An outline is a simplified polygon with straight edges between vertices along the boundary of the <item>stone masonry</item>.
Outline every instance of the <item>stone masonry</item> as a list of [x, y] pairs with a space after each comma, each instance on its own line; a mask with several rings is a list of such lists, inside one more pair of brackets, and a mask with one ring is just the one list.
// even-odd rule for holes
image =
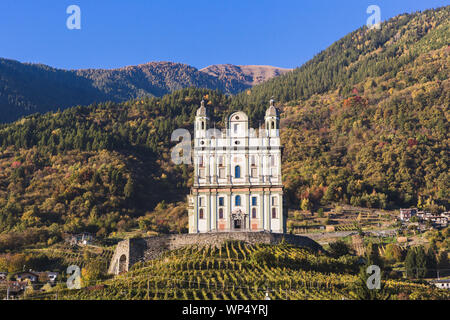
[[276, 244], [284, 241], [292, 245], [300, 247], [306, 247], [318, 251], [323, 249], [318, 243], [309, 238], [292, 234], [272, 233], [264, 231], [260, 232], [224, 232], [208, 233], [163, 235], [145, 238], [127, 239], [118, 243], [111, 261], [108, 274], [117, 274], [128, 271], [131, 266], [140, 261], [146, 261], [158, 258], [167, 250], [174, 250], [182, 247], [191, 245], [204, 246], [220, 246], [226, 241], [234, 240], [235, 241], [242, 241], [249, 244], [263, 243], [266, 244]]

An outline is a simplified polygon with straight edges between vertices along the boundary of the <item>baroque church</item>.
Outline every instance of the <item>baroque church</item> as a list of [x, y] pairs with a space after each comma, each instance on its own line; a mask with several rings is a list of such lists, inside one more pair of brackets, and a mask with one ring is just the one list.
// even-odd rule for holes
[[265, 114], [265, 127], [258, 130], [249, 127], [247, 114], [240, 111], [231, 114], [228, 119], [227, 128], [221, 131], [211, 127], [208, 111], [203, 100], [196, 114], [194, 132], [194, 184], [188, 197], [189, 213], [189, 233], [252, 231], [266, 231], [276, 233], [285, 233], [286, 227], [286, 219], [283, 208], [283, 192], [281, 170], [281, 159], [282, 147], [280, 143], [279, 120], [279, 112], [271, 99], [270, 105]]

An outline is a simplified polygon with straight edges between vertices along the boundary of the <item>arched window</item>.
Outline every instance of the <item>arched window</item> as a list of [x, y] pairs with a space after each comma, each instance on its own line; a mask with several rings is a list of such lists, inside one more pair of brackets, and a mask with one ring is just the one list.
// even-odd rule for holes
[[204, 210], [201, 208], [199, 211], [199, 219], [204, 219]]
[[240, 178], [241, 176], [241, 169], [239, 165], [235, 167], [235, 178]]
[[256, 208], [252, 208], [252, 218], [255, 219], [256, 219], [257, 215], [257, 211]]
[[272, 129], [275, 129], [275, 123], [276, 122], [272, 121]]
[[276, 208], [272, 208], [272, 218], [277, 218], [277, 212]]
[[219, 210], [219, 219], [223, 219], [223, 210], [221, 207]]
[[241, 198], [238, 194], [235, 198], [235, 206], [241, 206]]
[[201, 129], [204, 130], [205, 128], [205, 124], [202, 120], [201, 125]]

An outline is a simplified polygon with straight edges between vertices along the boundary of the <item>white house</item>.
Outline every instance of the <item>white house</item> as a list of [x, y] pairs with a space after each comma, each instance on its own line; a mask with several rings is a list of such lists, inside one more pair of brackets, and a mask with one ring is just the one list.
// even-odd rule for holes
[[450, 279], [437, 279], [439, 280], [434, 280], [430, 281], [432, 284], [441, 289], [450, 289]]

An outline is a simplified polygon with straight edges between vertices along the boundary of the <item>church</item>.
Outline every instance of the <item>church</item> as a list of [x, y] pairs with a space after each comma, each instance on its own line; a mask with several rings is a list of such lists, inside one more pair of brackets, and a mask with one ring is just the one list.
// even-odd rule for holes
[[249, 127], [247, 115], [241, 111], [231, 114], [228, 119], [227, 128], [221, 131], [211, 127], [209, 113], [203, 100], [195, 118], [193, 159], [194, 165], [194, 182], [188, 200], [189, 222], [189, 233], [226, 232], [255, 232], [266, 231], [274, 233], [285, 233], [286, 227], [286, 219], [283, 207], [283, 191], [281, 169], [282, 147], [280, 143], [279, 118], [279, 112], [272, 99], [265, 115], [264, 127], [257, 130]]

